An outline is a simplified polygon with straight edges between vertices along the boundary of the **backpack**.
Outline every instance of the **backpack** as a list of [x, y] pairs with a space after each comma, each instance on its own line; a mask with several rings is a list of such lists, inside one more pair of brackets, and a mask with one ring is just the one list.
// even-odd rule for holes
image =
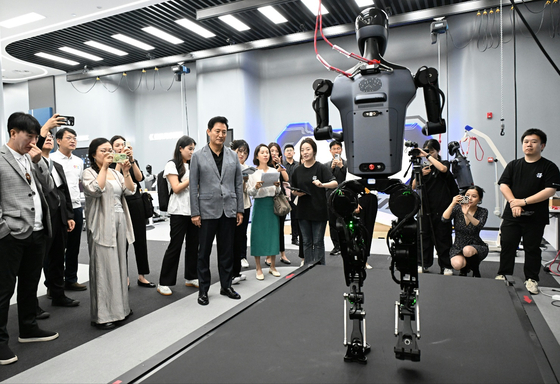
[[171, 193], [174, 192], [168, 187], [168, 183], [166, 178], [164, 178], [164, 171], [161, 172], [157, 174], [157, 188], [158, 198], [159, 210], [162, 212], [167, 212]]

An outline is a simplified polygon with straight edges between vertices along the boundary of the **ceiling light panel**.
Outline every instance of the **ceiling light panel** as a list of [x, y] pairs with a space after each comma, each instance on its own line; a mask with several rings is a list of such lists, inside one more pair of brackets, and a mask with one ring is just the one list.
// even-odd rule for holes
[[191, 21], [187, 19], [180, 19], [175, 21], [176, 23], [189, 30], [203, 37], [208, 38], [215, 37], [216, 35], [210, 31]]
[[114, 54], [118, 56], [123, 56], [128, 55], [128, 53], [123, 51], [104, 44], [96, 42], [97, 41], [86, 41], [84, 44], [88, 45], [101, 50]]
[[41, 20], [46, 17], [33, 12], [13, 18], [0, 22], [0, 26], [6, 28], [12, 28], [27, 24]]
[[60, 62], [65, 64], [75, 66], [73, 65], [78, 65], [81, 63], [71, 60], [67, 59], [53, 55], [41, 52], [35, 53], [36, 57], [37, 56], [54, 61]]
[[[301, 0], [304, 5], [316, 16], [318, 15], [319, 5], [319, 0]], [[326, 7], [322, 4], [321, 5], [321, 11], [322, 15], [328, 14], [329, 12]]]
[[273, 6], [268, 6], [264, 7], [258, 8], [259, 13], [260, 12], [270, 20], [274, 23], [277, 24], [283, 23], [288, 21], [285, 17], [280, 14]]
[[374, 5], [374, 1], [372, 0], [355, 0], [357, 5], [361, 8], [362, 7], [372, 6]]
[[219, 16], [219, 19], [225, 23], [229, 25], [238, 31], [245, 31], [250, 29], [250, 27], [245, 24], [238, 19], [231, 15], [226, 15], [222, 16]]
[[78, 56], [83, 57], [89, 59], [93, 61], [99, 61], [103, 60], [103, 58], [72, 48], [64, 46], [65, 47], [60, 47], [59, 50]]
[[135, 39], [122, 34], [116, 34], [111, 36], [111, 37], [141, 49], [146, 50], [152, 50], [156, 48], [152, 46]]
[[142, 31], [146, 32], [173, 44], [180, 44], [184, 42], [184, 41], [166, 32], [154, 27], [150, 26], [148, 27], [142, 28]]

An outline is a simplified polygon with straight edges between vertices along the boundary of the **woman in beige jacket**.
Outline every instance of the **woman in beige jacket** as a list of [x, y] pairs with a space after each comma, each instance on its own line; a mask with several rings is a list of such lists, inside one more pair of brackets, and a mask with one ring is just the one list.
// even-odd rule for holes
[[122, 165], [123, 175], [108, 167], [113, 161], [114, 156], [110, 142], [104, 138], [96, 138], [91, 143], [87, 152], [92, 166], [84, 170], [83, 175], [84, 194], [86, 199], [86, 215], [88, 247], [90, 258], [90, 296], [91, 324], [101, 329], [111, 329], [117, 323], [126, 319], [132, 312], [129, 305], [127, 279], [126, 243], [132, 244], [134, 240], [132, 225], [125, 197], [134, 193], [136, 187], [130, 176], [131, 163], [126, 159]]

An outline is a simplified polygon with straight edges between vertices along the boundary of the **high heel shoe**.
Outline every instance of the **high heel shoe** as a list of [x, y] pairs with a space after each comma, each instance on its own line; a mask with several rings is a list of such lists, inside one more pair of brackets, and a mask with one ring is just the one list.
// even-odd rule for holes
[[149, 288], [155, 288], [156, 286], [155, 284], [150, 282], [147, 283], [141, 282], [139, 279], [137, 283], [138, 285], [139, 286]]

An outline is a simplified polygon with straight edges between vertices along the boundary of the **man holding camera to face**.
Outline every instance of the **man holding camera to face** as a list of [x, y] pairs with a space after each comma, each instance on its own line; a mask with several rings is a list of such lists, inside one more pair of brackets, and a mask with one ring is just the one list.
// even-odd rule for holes
[[[336, 180], [339, 185], [346, 180], [347, 170], [346, 161], [341, 158], [342, 148], [342, 143], [336, 140], [330, 142], [329, 146], [332, 157], [332, 161], [324, 163], [331, 171]], [[329, 226], [330, 236], [333, 243], [333, 248], [329, 255], [340, 255], [340, 244], [337, 231], [336, 230], [336, 215], [327, 207], [329, 218]], [[334, 190], [335, 189], [326, 189], [327, 200]]]

